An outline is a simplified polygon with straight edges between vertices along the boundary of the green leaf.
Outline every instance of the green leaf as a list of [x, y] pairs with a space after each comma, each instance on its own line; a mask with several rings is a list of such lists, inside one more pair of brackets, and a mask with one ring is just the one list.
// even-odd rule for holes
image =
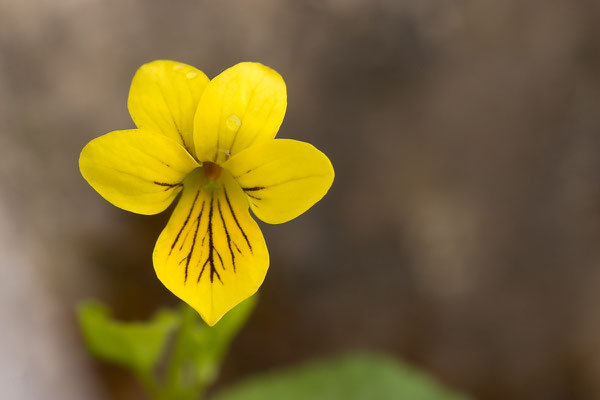
[[354, 354], [330, 360], [309, 363], [289, 370], [262, 374], [223, 391], [215, 396], [212, 400], [254, 400], [275, 399], [298, 400], [358, 400], [369, 399], [386, 400], [391, 399], [422, 400], [467, 400], [465, 396], [448, 391], [426, 374], [406, 365], [384, 356], [363, 354]]
[[159, 311], [149, 322], [121, 322], [112, 319], [108, 310], [104, 305], [94, 301], [87, 301], [80, 304], [78, 311], [79, 323], [87, 346], [92, 354], [99, 359], [117, 364], [142, 374], [147, 373], [157, 364], [163, 352], [170, 334], [176, 329], [180, 322], [179, 315], [172, 311]]

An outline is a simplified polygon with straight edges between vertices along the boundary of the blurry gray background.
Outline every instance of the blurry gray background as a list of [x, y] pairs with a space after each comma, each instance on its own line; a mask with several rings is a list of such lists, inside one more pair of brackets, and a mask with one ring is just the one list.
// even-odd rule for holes
[[91, 139], [112, 130], [133, 127], [125, 107], [130, 80], [140, 64], [159, 58], [188, 62], [212, 76], [242, 60], [259, 61], [278, 70], [288, 84], [289, 107], [279, 136], [311, 142], [329, 155], [336, 169], [336, 182], [324, 200], [296, 221], [278, 226], [262, 226], [273, 258], [256, 313], [232, 347], [220, 382], [222, 386], [253, 373], [357, 348], [379, 350], [407, 360], [437, 376], [445, 384], [482, 399], [600, 399], [600, 4], [596, 1], [387, 0], [252, 1], [0, 0], [0, 386], [6, 399], [138, 399], [141, 393], [123, 371], [98, 364], [86, 354], [77, 330], [74, 309], [80, 299], [95, 297], [107, 302], [120, 318], [145, 318], [159, 307], [178, 303], [156, 278], [151, 263], [152, 248], [171, 211], [148, 218], [121, 211], [103, 200], [80, 177], [77, 162], [81, 148]]

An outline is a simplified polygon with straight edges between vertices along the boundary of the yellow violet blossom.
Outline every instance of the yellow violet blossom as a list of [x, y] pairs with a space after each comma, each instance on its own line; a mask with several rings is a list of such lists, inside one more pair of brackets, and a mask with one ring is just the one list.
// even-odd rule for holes
[[230, 309], [256, 292], [264, 280], [269, 264], [269, 254], [259, 227], [249, 213], [249, 207], [256, 217], [270, 224], [282, 223], [299, 216], [324, 196], [333, 182], [334, 170], [328, 158], [310, 144], [288, 139], [274, 139], [286, 112], [287, 98], [285, 82], [277, 72], [259, 63], [243, 62], [229, 68], [210, 81], [203, 72], [186, 64], [160, 59], [141, 66], [133, 77], [128, 100], [128, 108], [137, 129], [114, 131], [93, 140], [82, 149], [79, 161], [80, 171], [89, 184], [110, 203], [127, 211], [149, 215], [164, 211], [181, 191], [181, 197], [166, 227], [159, 236], [153, 254], [154, 267], [158, 277], [169, 290], [196, 309], [211, 327]]

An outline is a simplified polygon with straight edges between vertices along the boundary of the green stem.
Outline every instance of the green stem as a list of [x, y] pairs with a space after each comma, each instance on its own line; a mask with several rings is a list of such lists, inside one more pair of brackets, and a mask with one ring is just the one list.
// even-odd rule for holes
[[135, 373], [138, 380], [141, 384], [144, 389], [152, 399], [157, 400], [161, 400], [161, 396], [160, 389], [159, 385], [155, 377], [151, 371], [139, 371]]
[[185, 387], [184, 377], [186, 354], [186, 342], [193, 328], [196, 317], [194, 310], [184, 305], [180, 307], [182, 320], [181, 327], [176, 337], [171, 357], [167, 366], [166, 379], [166, 383], [162, 392], [162, 399], [175, 400], [198, 400], [201, 394], [204, 390], [204, 382], [193, 382], [190, 389]]

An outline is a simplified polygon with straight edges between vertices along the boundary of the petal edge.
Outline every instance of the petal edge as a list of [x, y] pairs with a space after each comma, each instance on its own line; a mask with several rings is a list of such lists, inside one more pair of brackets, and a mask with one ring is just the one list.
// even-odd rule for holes
[[202, 94], [209, 80], [203, 72], [190, 65], [169, 60], [156, 60], [141, 66], [136, 72], [132, 80], [128, 98], [128, 108], [131, 116], [137, 127], [151, 130], [169, 137], [183, 145], [193, 155], [195, 151], [193, 141], [193, 122], [196, 109]]
[[112, 204], [122, 209], [136, 213], [149, 215], [161, 212], [169, 206], [181, 189], [183, 180], [198, 164], [180, 145], [167, 137], [155, 133], [138, 130], [114, 131], [94, 139], [82, 149], [79, 160], [80, 171], [85, 180], [103, 197]]
[[248, 197], [251, 209], [258, 218], [267, 223], [276, 224], [286, 222], [300, 215], [310, 208], [324, 196], [332, 185], [334, 178], [334, 169], [327, 156], [309, 143], [288, 139], [277, 139], [253, 146], [234, 156], [224, 163], [223, 167], [230, 171]]
[[200, 100], [194, 121], [194, 134], [196, 150], [199, 160], [221, 163], [229, 156], [241, 151], [253, 144], [274, 138], [283, 120], [287, 105], [287, 94], [284, 80], [276, 71], [259, 63], [251, 62], [243, 62], [227, 69], [209, 82]]

